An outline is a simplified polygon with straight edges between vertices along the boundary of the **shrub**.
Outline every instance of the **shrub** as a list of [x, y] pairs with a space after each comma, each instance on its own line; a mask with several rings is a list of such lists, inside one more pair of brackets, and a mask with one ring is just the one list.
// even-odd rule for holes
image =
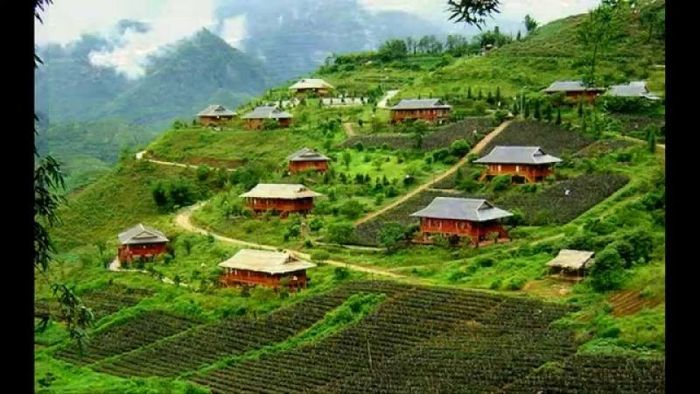
[[379, 232], [379, 241], [382, 246], [386, 248], [390, 253], [395, 251], [405, 244], [407, 230], [404, 226], [397, 222], [390, 222], [383, 225]]
[[522, 289], [526, 282], [526, 279], [522, 277], [518, 276], [514, 277], [512, 277], [508, 280], [506, 284], [506, 288], [509, 290], [518, 290]]
[[341, 281], [349, 277], [349, 272], [347, 268], [341, 267], [336, 267], [334, 270], [334, 279], [337, 281]]
[[196, 176], [199, 181], [203, 181], [207, 179], [210, 176], [211, 170], [208, 166], [204, 165], [197, 167], [196, 174]]
[[315, 262], [322, 262], [328, 259], [330, 256], [329, 252], [328, 252], [324, 250], [319, 250], [311, 254], [311, 260]]
[[494, 177], [492, 181], [491, 181], [493, 188], [494, 191], [501, 191], [507, 189], [511, 184], [511, 177], [507, 175], [500, 175], [495, 177]]
[[324, 223], [322, 219], [320, 218], [315, 218], [310, 221], [309, 226], [310, 231], [315, 232], [319, 230], [323, 227]]
[[455, 156], [461, 157], [468, 153], [471, 148], [470, 144], [465, 140], [463, 139], [458, 139], [451, 144], [450, 149], [450, 154], [454, 155]]
[[611, 247], [607, 247], [595, 257], [595, 262], [590, 271], [590, 282], [592, 287], [597, 291], [602, 291], [613, 290], [619, 288], [624, 278], [622, 259], [620, 255], [616, 249]]
[[349, 219], [355, 219], [359, 217], [364, 211], [364, 207], [361, 203], [356, 200], [350, 199], [341, 205], [339, 209], [339, 213], [345, 216]]
[[329, 242], [338, 243], [346, 243], [352, 240], [354, 233], [354, 229], [351, 223], [339, 222], [341, 223], [333, 223], [327, 227], [327, 234]]

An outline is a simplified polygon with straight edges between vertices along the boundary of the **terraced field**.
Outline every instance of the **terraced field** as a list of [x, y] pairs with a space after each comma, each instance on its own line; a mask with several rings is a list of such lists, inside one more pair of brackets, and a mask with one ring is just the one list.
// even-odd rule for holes
[[[96, 321], [121, 309], [135, 305], [144, 298], [149, 296], [153, 293], [147, 290], [131, 288], [117, 285], [110, 285], [103, 289], [87, 292], [81, 295], [82, 300], [86, 306], [92, 309]], [[35, 301], [35, 316], [43, 316], [50, 315], [58, 319], [60, 310], [57, 302], [52, 299], [40, 299]]]
[[[577, 356], [573, 332], [550, 327], [552, 322], [572, 311], [572, 307], [527, 298], [502, 296], [492, 293], [407, 285], [386, 281], [353, 281], [324, 294], [314, 296], [260, 318], [246, 317], [227, 318], [219, 322], [202, 324], [163, 313], [146, 313], [100, 333], [86, 355], [80, 356], [70, 348], [61, 349], [56, 355], [64, 360], [118, 376], [147, 376], [182, 377], [207, 387], [214, 393], [267, 392], [363, 393], [368, 392], [577, 392], [584, 388], [597, 387], [596, 392], [617, 392], [633, 388], [648, 392], [662, 392], [664, 365], [662, 361], [642, 361], [591, 356]], [[288, 339], [308, 329], [354, 294], [384, 294], [385, 299], [363, 319], [319, 340], [293, 345]], [[275, 343], [278, 350], [265, 353], [257, 350]], [[225, 363], [216, 362], [236, 355], [245, 357]]]

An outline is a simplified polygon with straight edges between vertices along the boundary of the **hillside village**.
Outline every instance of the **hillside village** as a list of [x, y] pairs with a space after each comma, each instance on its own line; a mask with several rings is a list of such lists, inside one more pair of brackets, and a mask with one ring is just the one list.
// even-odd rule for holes
[[48, 286], [37, 282], [35, 318], [49, 323], [35, 335], [38, 392], [96, 392], [104, 388], [169, 390], [173, 392], [246, 392], [274, 388], [280, 392], [404, 392], [408, 391], [473, 392], [589, 392], [664, 392], [665, 242], [665, 79], [663, 38], [647, 35], [634, 10], [624, 9], [619, 17], [625, 27], [599, 64], [599, 85], [585, 82], [586, 67], [577, 60], [584, 49], [572, 41], [587, 15], [569, 17], [537, 28], [526, 37], [473, 55], [387, 53], [390, 42], [374, 52], [338, 55], [311, 75], [300, 77], [238, 107], [220, 101], [174, 121], [171, 129], [137, 152], [124, 154], [111, 173], [72, 193], [60, 213], [62, 223], [52, 228], [61, 264], [51, 275], [70, 280], [96, 318], [85, 349], [72, 341], [60, 320]]

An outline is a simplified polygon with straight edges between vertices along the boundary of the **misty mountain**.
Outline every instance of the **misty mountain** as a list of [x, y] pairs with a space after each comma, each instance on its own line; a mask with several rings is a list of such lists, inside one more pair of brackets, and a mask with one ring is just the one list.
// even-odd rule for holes
[[178, 117], [190, 119], [203, 108], [212, 103], [220, 103], [233, 108], [263, 91], [269, 83], [262, 63], [248, 55], [230, 46], [222, 39], [207, 30], [202, 30], [189, 39], [184, 40], [151, 59], [144, 76], [102, 108], [98, 115], [102, 117], [123, 118], [140, 125], [157, 125], [162, 127]]
[[388, 38], [446, 33], [444, 28], [411, 14], [403, 12], [388, 12], [370, 13], [360, 6], [356, 0], [323, 1], [319, 0], [283, 0], [274, 2], [259, 2], [253, 3], [243, 0], [234, 0], [220, 6], [217, 12], [221, 20], [245, 15], [246, 38], [242, 42], [245, 51], [252, 56], [262, 59], [270, 73], [269, 77], [275, 83], [298, 77], [316, 68], [332, 53], [340, 53], [373, 49]]

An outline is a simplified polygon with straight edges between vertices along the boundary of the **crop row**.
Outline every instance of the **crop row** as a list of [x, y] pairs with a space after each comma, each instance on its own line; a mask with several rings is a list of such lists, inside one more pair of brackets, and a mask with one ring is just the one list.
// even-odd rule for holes
[[85, 349], [81, 349], [77, 344], [72, 344], [63, 348], [56, 352], [55, 357], [81, 365], [88, 364], [113, 356], [136, 349], [145, 345], [194, 327], [198, 323], [191, 319], [181, 317], [158, 311], [149, 311], [102, 331], [90, 339]]
[[[96, 321], [105, 316], [115, 313], [121, 309], [135, 305], [143, 299], [152, 293], [146, 290], [131, 288], [119, 285], [112, 284], [105, 288], [80, 294], [80, 297], [84, 304], [92, 310]], [[35, 315], [50, 315], [54, 318], [60, 318], [60, 306], [55, 300], [41, 299], [35, 301]]]
[[665, 366], [662, 360], [643, 360], [630, 358], [610, 356], [574, 356], [561, 363], [540, 368], [509, 386], [506, 392], [515, 393], [549, 392], [566, 393], [665, 393]]
[[[373, 288], [388, 294], [389, 298], [376, 310], [359, 323], [327, 339], [282, 353], [236, 364], [193, 378], [196, 382], [209, 386], [215, 392], [245, 392], [249, 391], [282, 392], [404, 392], [415, 387], [436, 387], [435, 384], [415, 386], [414, 378], [443, 379], [448, 386], [452, 380], [447, 376], [441, 378], [440, 373], [446, 371], [463, 377], [465, 387], [478, 387], [480, 381], [470, 381], [469, 376], [494, 376], [496, 371], [519, 371], [523, 374], [550, 358], [561, 358], [570, 354], [575, 350], [569, 333], [551, 330], [547, 327], [551, 320], [560, 317], [567, 309], [563, 307], [522, 300], [512, 300], [486, 293], [404, 286], [389, 286], [381, 283], [377, 286], [360, 284], [363, 292]], [[482, 373], [485, 365], [492, 365], [494, 370], [489, 374]], [[513, 319], [514, 324], [503, 324]]]
[[264, 346], [282, 341], [311, 326], [323, 318], [326, 313], [343, 303], [349, 294], [337, 293], [326, 296], [310, 298], [260, 318], [246, 317], [227, 318], [215, 323], [200, 326], [182, 335], [165, 340], [157, 344], [126, 354], [98, 367], [100, 371], [123, 376], [172, 376], [210, 364], [223, 357], [244, 353]]
[[565, 153], [574, 153], [593, 142], [593, 138], [576, 131], [565, 129], [553, 124], [543, 122], [526, 120], [512, 123], [488, 143], [483, 151], [483, 155], [487, 154], [492, 148], [498, 145], [513, 146], [540, 146], [546, 153], [559, 156]]
[[[443, 148], [448, 148], [456, 140], [463, 139], [473, 145], [486, 135], [493, 127], [493, 120], [488, 117], [474, 117], [455, 122], [438, 128], [433, 131], [426, 133], [421, 142], [421, 150], [428, 151]], [[359, 142], [365, 147], [381, 147], [385, 145], [391, 149], [410, 149], [416, 147], [416, 141], [413, 136], [409, 134], [391, 133], [383, 133], [379, 134], [374, 134], [355, 136], [346, 140], [341, 146], [347, 147], [351, 147]]]

